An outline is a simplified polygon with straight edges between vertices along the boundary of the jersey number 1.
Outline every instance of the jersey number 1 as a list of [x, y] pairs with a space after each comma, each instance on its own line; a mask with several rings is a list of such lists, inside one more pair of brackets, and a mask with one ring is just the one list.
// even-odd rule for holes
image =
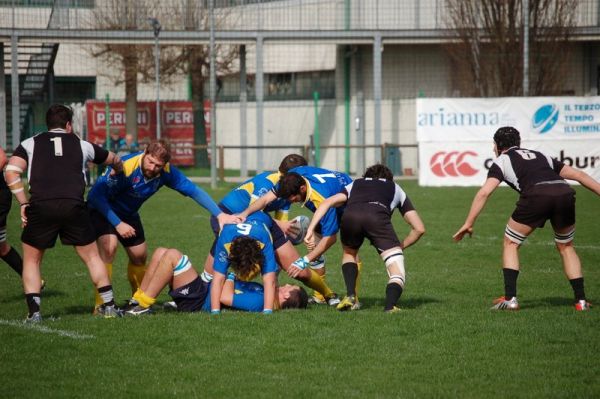
[[63, 154], [62, 142], [62, 138], [60, 137], [55, 137], [50, 139], [50, 141], [52, 141], [54, 145], [54, 155], [57, 156], [62, 156]]

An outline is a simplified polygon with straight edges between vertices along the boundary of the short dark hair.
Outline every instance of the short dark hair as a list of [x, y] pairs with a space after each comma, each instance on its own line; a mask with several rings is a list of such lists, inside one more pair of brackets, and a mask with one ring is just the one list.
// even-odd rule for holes
[[283, 174], [287, 173], [291, 169], [300, 166], [305, 166], [308, 164], [306, 160], [303, 156], [296, 154], [290, 154], [283, 158], [280, 164], [278, 171]]
[[308, 295], [304, 288], [299, 286], [295, 286], [299, 289], [290, 291], [290, 297], [280, 304], [281, 309], [303, 309], [307, 308], [308, 302]]
[[61, 104], [53, 104], [48, 108], [46, 115], [46, 123], [48, 130], [59, 128], [64, 129], [66, 128], [67, 123], [72, 123], [73, 116], [73, 112], [71, 108]]
[[507, 126], [498, 129], [495, 133], [493, 138], [499, 152], [515, 146], [519, 147], [521, 142], [520, 135], [519, 131], [513, 127]]
[[286, 199], [293, 195], [300, 194], [300, 188], [306, 185], [306, 183], [302, 176], [295, 172], [290, 172], [280, 177], [279, 182], [279, 186], [276, 193], [279, 198], [284, 198]]
[[145, 150], [145, 153], [157, 158], [161, 160], [166, 163], [170, 161], [171, 155], [171, 150], [169, 141], [165, 139], [157, 139], [159, 140], [154, 140], [149, 144]]
[[368, 178], [378, 179], [393, 180], [393, 174], [391, 170], [386, 166], [382, 164], [376, 164], [367, 168], [363, 176], [363, 177]]
[[240, 280], [245, 281], [252, 280], [260, 271], [264, 263], [264, 256], [258, 241], [248, 236], [238, 236], [232, 241], [230, 249], [229, 258], [230, 266]]

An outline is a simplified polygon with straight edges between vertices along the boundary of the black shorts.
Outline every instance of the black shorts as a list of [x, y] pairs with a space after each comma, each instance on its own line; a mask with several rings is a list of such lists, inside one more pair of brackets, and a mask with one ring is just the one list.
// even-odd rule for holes
[[378, 205], [365, 204], [360, 207], [347, 207], [342, 216], [340, 229], [342, 244], [353, 249], [358, 249], [362, 244], [366, 237], [376, 249], [380, 253], [384, 251], [401, 245], [399, 240], [393, 228], [389, 214]]
[[[272, 224], [270, 229], [270, 233], [273, 241], [273, 246], [274, 250], [276, 250], [287, 242], [289, 241], [289, 239], [274, 220], [272, 220]], [[210, 221], [211, 227], [215, 236], [213, 243], [210, 250], [210, 254], [214, 257], [214, 251], [219, 234], [220, 233], [218, 220], [215, 216], [211, 216]], [[220, 209], [224, 212], [228, 214], [232, 214], [228, 209], [220, 205]]]
[[80, 201], [65, 199], [55, 200], [39, 201], [31, 203], [26, 209], [27, 223], [23, 231], [21, 238], [22, 242], [32, 246], [38, 249], [52, 248], [55, 244], [58, 235], [60, 235], [61, 242], [66, 245], [84, 246], [94, 242], [95, 238], [94, 229], [89, 214], [88, 210], [84, 202]]
[[12, 203], [12, 198], [13, 196], [9, 189], [0, 189], [0, 227], [6, 227], [7, 223], [7, 217], [11, 209]]
[[192, 312], [201, 311], [204, 304], [209, 293], [209, 284], [205, 282], [198, 276], [196, 279], [189, 283], [176, 289], [172, 289], [169, 293], [177, 305], [177, 310], [183, 312]]
[[562, 185], [547, 185], [537, 186], [521, 196], [516, 204], [516, 208], [511, 216], [516, 222], [527, 225], [534, 228], [543, 228], [547, 220], [550, 220], [553, 227], [558, 229], [568, 227], [575, 224], [575, 191], [566, 184]]
[[135, 215], [126, 217], [121, 217], [121, 220], [134, 228], [136, 232], [136, 236], [129, 238], [124, 238], [118, 234], [115, 227], [100, 213], [94, 209], [90, 209], [90, 214], [94, 229], [96, 239], [103, 235], [116, 235], [120, 243], [125, 247], [131, 247], [145, 243], [145, 236], [143, 226], [139, 214], [136, 213]]

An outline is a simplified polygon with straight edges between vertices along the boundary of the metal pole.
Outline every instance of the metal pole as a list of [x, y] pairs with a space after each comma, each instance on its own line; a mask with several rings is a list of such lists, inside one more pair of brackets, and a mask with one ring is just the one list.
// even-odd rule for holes
[[159, 59], [160, 55], [159, 36], [159, 32], [155, 32], [155, 67], [156, 73], [155, 71], [156, 77], [155, 75], [156, 81], [156, 105], [157, 125], [156, 129], [157, 139], [161, 139], [161, 125], [160, 102], [160, 70], [159, 72], [160, 65], [160, 61]]
[[106, 131], [105, 148], [109, 151], [111, 147], [110, 128], [110, 97], [109, 93], [106, 93], [105, 102], [105, 121]]
[[257, 136], [256, 141], [259, 148], [257, 151], [257, 173], [263, 172], [264, 168], [263, 149], [261, 148], [263, 145], [263, 131], [264, 127], [263, 115], [264, 111], [263, 106], [264, 91], [263, 60], [263, 39], [262, 35], [258, 35], [256, 42], [256, 75], [255, 82], [256, 104], [256, 122]]
[[7, 139], [7, 130], [6, 107], [6, 90], [5, 83], [4, 56], [4, 43], [0, 43], [0, 59], [2, 62], [0, 65], [0, 146], [2, 149], [6, 149]]
[[[380, 145], [382, 136], [381, 127], [381, 108], [382, 86], [382, 43], [381, 34], [377, 33], [374, 37], [373, 52], [373, 67], [374, 115], [374, 145]], [[379, 151], [375, 151], [375, 158], [376, 162], [381, 162], [381, 155]]]
[[13, 150], [20, 142], [20, 109], [19, 86], [18, 50], [18, 37], [14, 33], [11, 37], [11, 93], [12, 99], [11, 103], [12, 121], [12, 140], [11, 144]]
[[[244, 148], [247, 144], [247, 85], [246, 62], [246, 46], [241, 44], [240, 49], [240, 143]], [[240, 160], [241, 168], [240, 173], [242, 177], [248, 177], [247, 158], [247, 150], [242, 147]]]
[[528, 78], [529, 70], [529, 0], [523, 0], [522, 6], [523, 22], [523, 96], [529, 96], [529, 76]]
[[211, 189], [217, 189], [217, 171], [216, 167], [217, 151], [216, 143], [217, 139], [216, 107], [216, 71], [215, 67], [216, 63], [215, 36], [214, 5], [214, 0], [210, 0], [209, 10], [210, 20], [210, 44], [209, 42], [210, 50], [210, 96], [211, 104], [210, 115], [211, 137]]
[[315, 166], [320, 168], [320, 137], [319, 114], [318, 106], [319, 102], [319, 94], [316, 90], [313, 94], [314, 106], [315, 121], [314, 134], [315, 158]]

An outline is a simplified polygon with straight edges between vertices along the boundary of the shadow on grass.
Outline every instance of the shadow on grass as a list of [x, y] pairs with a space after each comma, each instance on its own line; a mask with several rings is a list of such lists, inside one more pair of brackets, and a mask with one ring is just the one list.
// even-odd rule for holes
[[[15, 291], [13, 295], [9, 297], [3, 298], [0, 303], [7, 303], [20, 302], [26, 300], [22, 291]], [[60, 297], [64, 297], [68, 295], [63, 291], [44, 289], [41, 295], [43, 299], [47, 298]]]
[[574, 301], [573, 299], [564, 297], [547, 297], [543, 298], [529, 300], [521, 300], [519, 301], [522, 308], [534, 308], [547, 307], [568, 306], [572, 306]]
[[[409, 298], [401, 298], [398, 304], [400, 308], [407, 309], [416, 309], [422, 306], [432, 303], [438, 303], [442, 302], [439, 299], [431, 297], [413, 297]], [[385, 304], [385, 298], [381, 297], [373, 298], [375, 297], [362, 297], [362, 295], [359, 299], [361, 303], [361, 309], [378, 308], [383, 308]]]

